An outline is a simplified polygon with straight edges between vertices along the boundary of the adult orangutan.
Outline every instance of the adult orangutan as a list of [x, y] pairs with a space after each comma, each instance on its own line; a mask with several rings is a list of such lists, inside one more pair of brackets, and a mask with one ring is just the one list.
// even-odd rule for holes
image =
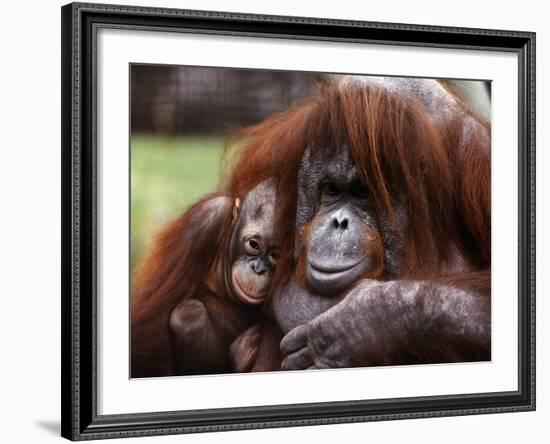
[[[245, 195], [244, 202], [221, 195], [207, 197], [193, 206], [161, 232], [151, 253], [143, 264], [135, 282], [135, 290], [132, 301], [132, 377], [138, 377], [201, 373], [220, 373], [234, 370], [234, 361], [238, 362], [237, 371], [247, 371], [258, 365], [273, 367], [271, 360], [276, 359], [280, 363], [278, 330], [262, 320], [260, 308], [270, 288], [278, 251], [273, 241], [274, 184], [266, 179]], [[241, 340], [232, 344], [238, 335], [249, 328], [246, 344]], [[264, 353], [257, 354], [261, 343]]]
[[270, 170], [277, 180], [276, 240], [281, 249], [272, 302], [275, 317], [286, 336], [282, 339], [283, 369], [295, 369], [490, 360], [490, 124], [468, 110], [438, 82], [430, 80], [364, 77], [344, 77], [325, 82], [314, 96], [242, 133], [245, 143], [230, 186], [237, 190], [252, 178], [240, 179], [237, 172]]

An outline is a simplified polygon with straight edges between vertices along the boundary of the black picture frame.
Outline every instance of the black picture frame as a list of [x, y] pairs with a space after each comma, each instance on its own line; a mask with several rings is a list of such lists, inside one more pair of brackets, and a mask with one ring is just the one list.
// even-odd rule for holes
[[[336, 20], [315, 18], [272, 16], [95, 4], [73, 3], [62, 7], [62, 80], [62, 332], [62, 437], [77, 440], [321, 424], [523, 411], [535, 410], [535, 33], [527, 32]], [[353, 401], [114, 415], [97, 415], [96, 367], [96, 202], [95, 73], [96, 30], [100, 27], [200, 33], [363, 43], [369, 43], [512, 52], [517, 55], [519, 70], [519, 131], [518, 148], [519, 170], [518, 198], [519, 204], [519, 252], [518, 391], [445, 396], [433, 396], [384, 400]]]

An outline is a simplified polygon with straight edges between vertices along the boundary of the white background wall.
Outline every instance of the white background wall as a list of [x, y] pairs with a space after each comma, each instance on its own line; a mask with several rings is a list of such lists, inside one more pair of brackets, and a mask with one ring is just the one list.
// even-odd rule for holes
[[[0, 435], [3, 442], [39, 443], [59, 440], [60, 400], [60, 109], [60, 6], [64, 3], [56, 0], [15, 2], [3, 3], [0, 45], [0, 108], [2, 115], [0, 146], [3, 152], [0, 163], [0, 296], [4, 301], [0, 317], [0, 359], [2, 366], [0, 373]], [[273, 14], [314, 16], [365, 20], [537, 31], [537, 145], [538, 296], [537, 300], [538, 380], [538, 407], [536, 412], [312, 427], [151, 438], [141, 438], [139, 442], [187, 442], [212, 443], [218, 440], [243, 443], [296, 442], [318, 440], [325, 442], [395, 442], [402, 441], [459, 443], [488, 441], [502, 443], [523, 441], [547, 443], [550, 417], [550, 389], [543, 376], [547, 373], [549, 328], [544, 325], [550, 305], [543, 300], [548, 281], [544, 258], [550, 247], [542, 228], [549, 220], [549, 207], [543, 200], [550, 190], [543, 174], [550, 166], [544, 152], [546, 112], [550, 103], [549, 90], [543, 77], [550, 47], [548, 27], [550, 15], [543, 10], [545, 2], [532, 0], [483, 2], [471, 0], [450, 2], [419, 0], [395, 0], [380, 2], [341, 0], [331, 2], [284, 0], [257, 2], [246, 0], [129, 1], [117, 0], [118, 3]]]

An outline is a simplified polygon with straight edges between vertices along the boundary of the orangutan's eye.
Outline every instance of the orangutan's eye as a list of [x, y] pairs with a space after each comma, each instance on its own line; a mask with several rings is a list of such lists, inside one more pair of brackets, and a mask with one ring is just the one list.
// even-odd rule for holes
[[360, 199], [366, 199], [368, 196], [368, 192], [365, 186], [360, 182], [354, 182], [351, 188], [351, 192], [352, 196], [353, 196]]
[[275, 250], [270, 253], [269, 258], [270, 262], [274, 265], [276, 265], [280, 257], [280, 252], [276, 250]]
[[330, 197], [336, 197], [340, 195], [340, 190], [334, 183], [328, 182], [324, 184], [323, 184], [321, 188], [321, 192], [323, 196]]
[[252, 238], [246, 241], [244, 247], [247, 254], [252, 255], [256, 255], [260, 254], [261, 250], [261, 248], [260, 244], [256, 239]]

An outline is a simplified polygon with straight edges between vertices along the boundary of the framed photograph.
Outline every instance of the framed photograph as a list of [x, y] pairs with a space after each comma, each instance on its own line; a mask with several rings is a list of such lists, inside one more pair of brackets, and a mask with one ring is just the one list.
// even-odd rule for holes
[[76, 3], [62, 7], [62, 436], [77, 440], [535, 410], [535, 33], [350, 21]]

